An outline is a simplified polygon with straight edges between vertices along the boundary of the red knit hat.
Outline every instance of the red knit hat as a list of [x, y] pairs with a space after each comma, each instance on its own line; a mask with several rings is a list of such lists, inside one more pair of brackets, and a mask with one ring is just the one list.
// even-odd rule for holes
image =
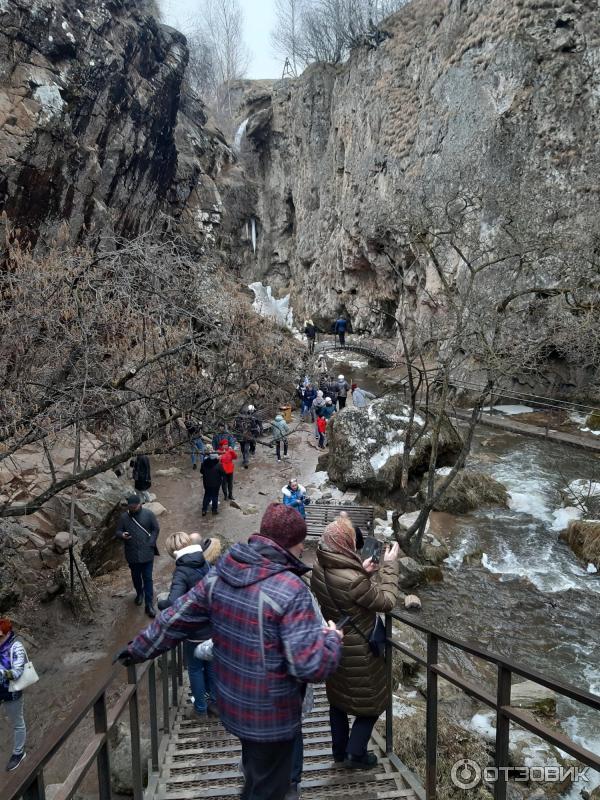
[[289, 549], [305, 540], [307, 533], [306, 521], [296, 509], [279, 503], [271, 503], [267, 508], [261, 521], [260, 534], [265, 537], [271, 539], [285, 549]]

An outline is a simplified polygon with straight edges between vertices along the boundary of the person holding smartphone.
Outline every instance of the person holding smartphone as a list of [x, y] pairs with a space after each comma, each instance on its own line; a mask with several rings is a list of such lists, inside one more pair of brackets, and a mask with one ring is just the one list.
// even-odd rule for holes
[[[369, 644], [369, 638], [375, 628], [378, 613], [391, 611], [396, 604], [398, 595], [398, 544], [381, 552], [381, 564], [375, 564], [371, 557], [363, 560], [356, 550], [356, 533], [349, 517], [345, 515], [339, 517], [326, 527], [317, 549], [317, 560], [312, 572], [311, 587], [318, 600], [325, 618], [343, 622], [346, 616], [349, 621], [343, 626], [344, 636], [341, 661], [337, 671], [327, 680], [326, 686], [329, 703], [333, 759], [350, 769], [370, 769], [377, 765], [377, 757], [366, 749], [375, 723], [386, 706], [386, 671], [384, 658], [374, 655]], [[356, 718], [350, 731], [349, 716]], [[378, 572], [378, 581], [371, 580], [374, 572]]]

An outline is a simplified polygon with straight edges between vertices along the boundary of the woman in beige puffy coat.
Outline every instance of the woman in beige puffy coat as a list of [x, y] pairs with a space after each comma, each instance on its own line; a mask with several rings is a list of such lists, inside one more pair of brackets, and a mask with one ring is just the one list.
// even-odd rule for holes
[[[386, 551], [380, 569], [369, 559], [363, 562], [356, 550], [356, 537], [354, 529], [348, 517], [342, 516], [326, 527], [317, 550], [317, 562], [313, 569], [311, 587], [318, 600], [326, 619], [339, 620], [348, 614], [352, 621], [344, 626], [343, 653], [339, 668], [327, 682], [326, 686], [330, 709], [333, 758], [351, 768], [369, 769], [377, 764], [376, 756], [366, 750], [375, 723], [386, 706], [386, 672], [384, 659], [373, 655], [367, 642], [375, 626], [377, 613], [391, 611], [396, 604], [398, 593], [398, 544]], [[350, 733], [348, 715], [357, 717]]]

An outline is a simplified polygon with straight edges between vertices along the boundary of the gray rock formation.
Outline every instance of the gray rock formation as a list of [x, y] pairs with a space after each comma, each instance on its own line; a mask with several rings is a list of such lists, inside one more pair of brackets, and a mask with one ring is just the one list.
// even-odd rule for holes
[[[384, 25], [392, 36], [376, 48], [358, 47], [344, 65], [313, 65], [298, 79], [274, 84], [270, 113], [263, 110], [248, 122], [248, 140], [255, 150], [247, 165], [259, 182], [259, 247], [257, 261], [248, 264], [253, 276], [283, 293], [291, 292], [296, 319], [309, 315], [326, 326], [341, 311], [347, 313], [356, 329], [384, 335], [394, 329], [394, 315], [417, 330], [430, 322], [438, 310], [439, 287], [434, 269], [407, 245], [406, 230], [419, 224], [425, 208], [436, 210], [460, 193], [476, 199], [469, 232], [476, 247], [493, 248], [500, 230], [508, 223], [527, 234], [542, 232], [564, 243], [591, 246], [600, 229], [597, 212], [600, 183], [600, 150], [596, 133], [600, 122], [600, 31], [596, 0], [510, 0], [414, 0]], [[589, 364], [571, 364], [558, 359], [556, 385], [589, 381]], [[540, 341], [549, 339], [550, 321], [539, 324]]]
[[[356, 488], [368, 491], [385, 491], [390, 492], [399, 487], [405, 438], [405, 431], [410, 418], [408, 407], [404, 405], [401, 396], [389, 395], [375, 401], [365, 409], [350, 407], [335, 415], [330, 424], [328, 470], [330, 480], [342, 489]], [[430, 434], [426, 432], [411, 452], [408, 471], [413, 475], [426, 469], [431, 451]], [[440, 437], [438, 455], [440, 459], [447, 458], [460, 451], [461, 439], [447, 420], [443, 425]], [[417, 414], [414, 419], [415, 430], [423, 427], [426, 421]]]
[[[482, 507], [489, 506], [508, 508], [508, 492], [505, 486], [488, 475], [476, 470], [466, 469], [460, 471], [434, 507], [435, 511], [446, 512], [452, 514], [465, 514]], [[426, 497], [428, 476], [425, 476], [422, 483], [421, 496]], [[444, 475], [435, 476], [434, 487], [434, 492], [444, 480]]]
[[188, 55], [184, 37], [148, 14], [154, 4], [135, 0], [77, 0], [1, 0], [0, 5], [0, 210], [31, 244], [41, 246], [68, 236], [74, 241], [111, 232], [130, 236], [157, 223], [162, 230], [181, 223], [200, 245], [213, 246], [223, 215], [223, 205], [216, 182], [223, 168], [233, 165], [233, 154], [217, 131], [208, 130], [202, 104], [183, 84]]

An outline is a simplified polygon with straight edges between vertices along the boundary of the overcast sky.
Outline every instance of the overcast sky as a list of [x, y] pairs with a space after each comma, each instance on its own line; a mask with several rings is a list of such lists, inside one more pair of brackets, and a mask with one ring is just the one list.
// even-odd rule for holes
[[[270, 33], [273, 26], [274, 10], [274, 0], [241, 0], [245, 15], [247, 45], [251, 53], [251, 60], [249, 72], [249, 78], [276, 78], [281, 76], [283, 65], [281, 60], [273, 56], [270, 39]], [[184, 31], [188, 24], [197, 14], [202, 5], [202, 0], [160, 0], [164, 20], [167, 24]]]

